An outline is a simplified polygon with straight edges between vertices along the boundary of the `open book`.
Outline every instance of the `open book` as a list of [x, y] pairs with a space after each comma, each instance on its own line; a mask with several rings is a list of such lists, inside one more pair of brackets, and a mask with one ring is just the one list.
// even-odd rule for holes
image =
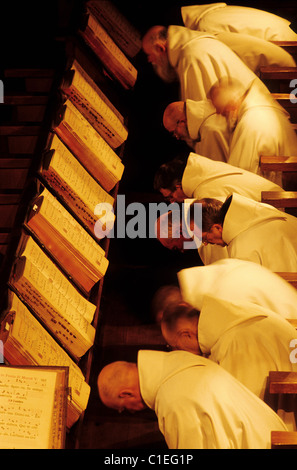
[[107, 142], [113, 148], [118, 148], [127, 138], [128, 132], [124, 124], [124, 119], [122, 115], [116, 111], [107, 98], [76, 60], [74, 60], [71, 69], [66, 72], [64, 76], [61, 88], [65, 95], [74, 103], [77, 108], [88, 121]]
[[109, 73], [127, 90], [134, 87], [137, 77], [137, 70], [117, 45], [99, 22], [92, 12], [89, 10], [86, 27], [82, 30], [80, 32], [83, 38], [100, 60]]
[[102, 185], [105, 190], [109, 192], [123, 176], [124, 166], [120, 158], [100, 135], [78, 110], [71, 101], [67, 100], [63, 107], [59, 112], [54, 124], [54, 130], [63, 142], [77, 158], [90, 174]]
[[68, 379], [68, 369], [55, 367], [17, 367], [1, 366], [0, 371], [0, 449], [59, 449], [64, 448], [65, 444]]
[[67, 428], [71, 428], [74, 423], [78, 420], [81, 414], [86, 408], [88, 403], [90, 392], [90, 387], [85, 381], [84, 375], [78, 366], [65, 351], [43, 327], [40, 322], [36, 319], [16, 294], [9, 290], [8, 293], [8, 305], [6, 310], [3, 314], [2, 321], [0, 325], [0, 339], [3, 343], [4, 359], [11, 365], [25, 365], [52, 366], [67, 367], [69, 370], [69, 394], [67, 398]]
[[19, 248], [20, 256], [16, 259], [12, 268], [9, 284], [15, 290], [34, 312], [34, 313], [53, 335], [76, 359], [83, 356], [93, 344], [95, 336], [95, 329], [91, 324], [95, 312], [96, 306], [84, 298], [74, 287], [64, 275], [34, 241], [30, 236], [26, 241], [24, 249]]
[[[39, 172], [43, 178], [47, 181], [50, 186], [60, 197], [74, 214], [78, 217], [82, 224], [88, 228], [93, 235], [94, 233], [94, 226], [99, 217], [95, 213], [96, 206], [101, 203], [106, 203], [113, 207], [114, 203], [114, 198], [101, 187], [98, 183], [85, 169], [76, 158], [61, 141], [57, 135], [54, 135], [51, 141], [50, 148], [44, 153], [41, 166]], [[113, 213], [113, 219], [115, 218]]]
[[31, 205], [31, 209], [27, 218], [26, 225], [29, 229], [45, 247], [45, 248], [79, 288], [88, 294], [94, 285], [105, 275], [109, 262], [105, 256], [105, 252], [98, 244], [71, 215], [45, 187], [41, 194], [35, 198]]
[[102, 25], [108, 33], [124, 53], [133, 58], [141, 49], [141, 37], [140, 33], [122, 14], [110, 0], [92, 0], [87, 2], [87, 8], [96, 18]]

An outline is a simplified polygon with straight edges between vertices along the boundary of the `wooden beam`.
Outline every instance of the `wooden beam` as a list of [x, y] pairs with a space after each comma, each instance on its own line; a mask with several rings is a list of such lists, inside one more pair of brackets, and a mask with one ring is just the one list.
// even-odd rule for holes
[[262, 156], [261, 154], [260, 159], [260, 164], [261, 170], [266, 171], [288, 171], [286, 172], [293, 171], [297, 172], [297, 156]]
[[292, 191], [262, 191], [261, 194], [261, 202], [272, 205], [275, 207], [280, 208], [293, 207], [297, 207], [297, 190], [296, 192]]
[[285, 371], [269, 371], [269, 392], [273, 394], [276, 393], [280, 393], [293, 394], [297, 393], [297, 372]]
[[297, 432], [291, 431], [292, 432], [286, 431], [272, 431], [271, 434], [271, 448], [274, 449], [296, 449], [297, 447]]
[[297, 273], [289, 272], [276, 272], [277, 276], [278, 275], [288, 282], [295, 288], [297, 289]]
[[262, 66], [264, 67], [260, 67], [260, 78], [263, 80], [291, 80], [297, 78], [297, 67], [289, 67], [267, 66]]

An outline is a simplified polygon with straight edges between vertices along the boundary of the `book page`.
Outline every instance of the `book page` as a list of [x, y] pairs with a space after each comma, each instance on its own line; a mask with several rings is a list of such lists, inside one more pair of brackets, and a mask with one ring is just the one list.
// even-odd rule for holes
[[131, 57], [133, 57], [141, 50], [141, 35], [136, 29], [119, 11], [110, 1], [104, 0], [97, 1], [91, 1], [87, 2], [87, 7], [103, 25], [106, 30], [117, 44], [125, 53]]
[[[94, 213], [96, 205], [102, 202], [106, 202], [113, 206], [114, 202], [114, 198], [103, 189], [89, 174], [75, 157], [68, 149], [57, 135], [54, 135], [51, 144], [50, 149], [55, 151], [51, 161], [50, 166], [60, 177], [64, 181], [71, 192], [73, 198], [80, 204], [80, 201], [87, 208], [93, 220], [98, 220]], [[61, 190], [61, 195], [65, 192]]]
[[135, 83], [137, 76], [137, 70], [121, 50], [111, 38], [92, 13], [90, 13], [88, 20], [88, 26], [96, 37], [106, 48], [110, 57], [112, 57], [114, 62], [118, 62], [118, 67], [124, 68], [125, 74], [129, 74], [131, 78], [131, 86]]
[[[105, 141], [100, 135], [88, 122], [70, 101], [68, 99], [65, 104], [66, 108], [65, 114], [63, 122], [71, 129], [87, 148], [91, 150], [101, 167], [104, 167], [108, 177], [113, 179], [115, 182], [120, 180], [122, 176], [124, 168], [120, 158], [118, 156]], [[83, 158], [83, 156], [76, 156], [79, 158]], [[93, 162], [93, 166], [95, 167], [95, 162]]]
[[111, 111], [118, 119], [122, 124], [125, 128], [124, 123], [124, 117], [107, 97], [103, 92], [90, 77], [80, 64], [75, 58], [72, 63], [71, 70], [78, 71], [81, 76], [93, 87], [93, 89], [100, 98], [107, 106]]
[[[92, 265], [97, 274], [104, 275], [107, 269], [109, 262], [105, 256], [105, 252], [102, 248], [80, 225], [48, 190], [45, 188], [41, 195], [43, 198], [39, 212], [49, 225], [55, 229], [61, 238], [67, 240], [66, 245], [69, 244], [73, 247], [74, 255], [77, 251], [77, 258], [79, 259], [83, 258]], [[30, 227], [30, 220], [28, 224]], [[52, 251], [51, 247], [48, 248]]]
[[83, 115], [112, 147], [115, 148], [119, 147], [127, 138], [128, 132], [123, 123], [123, 116], [121, 121], [119, 118], [107, 104], [107, 100], [104, 95], [76, 61], [72, 64], [72, 70], [74, 70], [74, 74], [71, 86], [66, 89], [66, 93], [70, 95], [70, 99], [78, 108]]
[[[13, 324], [10, 327], [10, 334], [25, 354], [23, 356], [28, 358], [29, 364], [44, 366], [65, 366], [69, 368], [69, 385], [72, 391], [72, 397], [78, 405], [81, 410], [85, 410], [88, 402], [90, 391], [90, 386], [86, 383], [82, 372], [80, 369], [64, 350], [43, 327], [16, 295], [13, 293], [11, 310], [16, 312]], [[28, 364], [27, 361], [24, 365]]]
[[[11, 279], [12, 286], [17, 290], [22, 298], [33, 310], [40, 320], [46, 324], [56, 338], [61, 341], [64, 347], [76, 357], [82, 357], [93, 344], [95, 336], [95, 329], [61, 294], [52, 283], [49, 283], [47, 279], [29, 260], [24, 258], [20, 258], [14, 267], [16, 273]], [[25, 264], [22, 276], [17, 275], [18, 268], [18, 264], [25, 259]]]
[[61, 308], [65, 308], [66, 302], [70, 309], [76, 310], [81, 315], [89, 322], [92, 321], [96, 310], [96, 306], [84, 298], [67, 279], [64, 275], [31, 237], [28, 237], [25, 249], [23, 250], [22, 255], [29, 259], [30, 261], [43, 276], [39, 278], [44, 280], [43, 284], [47, 292], [52, 295], [52, 291], [51, 287], [53, 287], [57, 293], [57, 305]]
[[56, 372], [42, 372], [29, 369], [0, 367], [0, 448], [5, 449], [23, 449], [27, 448], [34, 449], [44, 449], [50, 447], [51, 429], [51, 422], [53, 411], [56, 380]]

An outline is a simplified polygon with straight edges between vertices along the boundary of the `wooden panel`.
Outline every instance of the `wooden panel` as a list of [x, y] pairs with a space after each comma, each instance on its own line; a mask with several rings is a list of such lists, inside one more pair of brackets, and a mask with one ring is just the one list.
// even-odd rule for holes
[[1, 169], [0, 176], [0, 190], [7, 189], [17, 189], [15, 190], [23, 189], [27, 178], [28, 173], [28, 169], [22, 168], [13, 169], [9, 168], [11, 169]]
[[263, 80], [291, 80], [296, 78], [297, 76], [297, 67], [288, 67], [268, 66], [264, 66], [260, 68], [260, 78]]
[[297, 289], [297, 273], [287, 272], [278, 272], [275, 274], [277, 274], [288, 282], [294, 287]]
[[297, 60], [297, 41], [271, 41], [271, 42], [284, 49], [294, 57], [295, 61]]
[[297, 170], [297, 156], [260, 156], [260, 162], [261, 170], [266, 171], [285, 171], [287, 172], [292, 171], [296, 172]]
[[9, 229], [13, 227], [18, 207], [17, 205], [0, 205], [0, 212], [1, 228], [5, 228]]
[[282, 393], [293, 394], [297, 393], [297, 372], [273, 371], [269, 371], [269, 393]]
[[296, 449], [297, 447], [297, 432], [276, 431], [272, 431], [271, 434], [271, 448], [274, 449]]
[[275, 207], [280, 208], [293, 207], [297, 207], [297, 192], [291, 191], [263, 191], [261, 194], [261, 202], [273, 205]]

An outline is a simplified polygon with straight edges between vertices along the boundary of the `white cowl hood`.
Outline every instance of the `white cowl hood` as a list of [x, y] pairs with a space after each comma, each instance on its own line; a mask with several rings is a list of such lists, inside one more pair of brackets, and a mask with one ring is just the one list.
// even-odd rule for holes
[[188, 45], [192, 41], [194, 41], [200, 38], [215, 38], [212, 34], [205, 32], [194, 31], [182, 26], [170, 25], [168, 29], [168, 52], [169, 60], [172, 66], [177, 67], [180, 55], [184, 47]]
[[186, 168], [183, 175], [182, 182], [183, 191], [190, 197], [192, 195], [199, 185], [204, 184], [218, 178], [228, 175], [242, 174], [243, 172], [240, 168], [234, 167], [230, 165], [226, 165], [224, 162], [214, 161], [206, 157], [199, 155], [195, 153], [191, 152], [189, 155]]
[[232, 196], [232, 200], [226, 215], [223, 227], [222, 238], [228, 245], [237, 236], [248, 229], [266, 221], [278, 220], [286, 220], [286, 216], [282, 212], [270, 205], [258, 202], [234, 193]]
[[181, 13], [183, 22], [187, 28], [194, 29], [198, 29], [198, 24], [205, 14], [209, 13], [209, 12], [218, 8], [222, 8], [228, 5], [225, 3], [212, 3], [214, 4], [195, 5], [185, 6], [181, 8]]
[[150, 409], [155, 410], [157, 394], [163, 383], [181, 371], [190, 367], [203, 366], [207, 365], [207, 361], [203, 357], [192, 354], [185, 351], [174, 351], [170, 352], [146, 350], [140, 350], [138, 353], [138, 368], [141, 394], [144, 401]]

